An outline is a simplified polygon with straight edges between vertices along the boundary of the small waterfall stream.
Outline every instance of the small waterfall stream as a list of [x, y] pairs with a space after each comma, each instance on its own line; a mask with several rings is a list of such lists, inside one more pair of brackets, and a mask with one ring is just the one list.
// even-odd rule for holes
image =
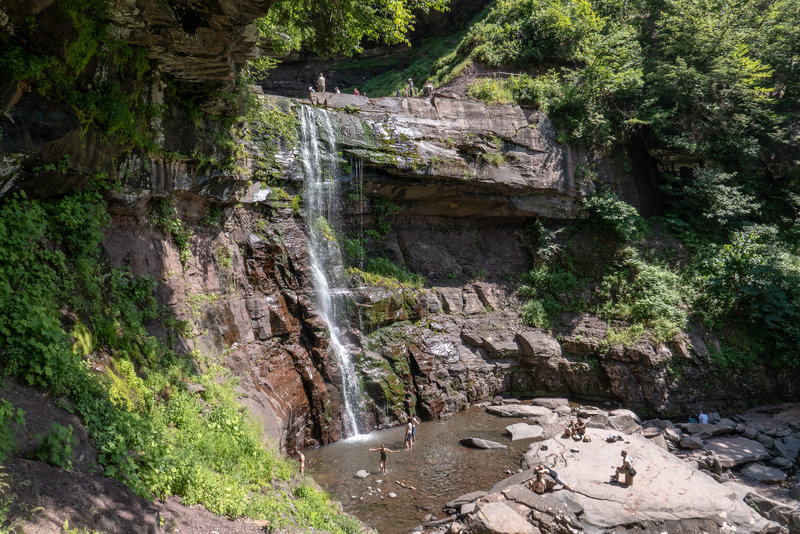
[[338, 179], [339, 175], [335, 133], [328, 112], [302, 105], [300, 116], [301, 125], [300, 154], [304, 176], [304, 186], [303, 193], [305, 217], [308, 225], [308, 243], [317, 305], [323, 316], [330, 333], [329, 349], [334, 351], [342, 376], [341, 388], [344, 411], [343, 415], [344, 435], [350, 437], [360, 434], [358, 412], [361, 403], [359, 381], [356, 373], [353, 356], [341, 340], [339, 330], [349, 326], [342, 299], [349, 294], [346, 285], [346, 275], [341, 250], [335, 235], [335, 229], [339, 228], [341, 202]]

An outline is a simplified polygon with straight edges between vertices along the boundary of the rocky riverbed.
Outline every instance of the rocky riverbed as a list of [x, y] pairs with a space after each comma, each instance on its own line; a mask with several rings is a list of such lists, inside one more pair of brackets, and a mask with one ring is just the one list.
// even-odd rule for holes
[[[346, 507], [384, 532], [422, 531], [430, 534], [624, 532], [726, 532], [733, 533], [800, 532], [800, 493], [797, 457], [800, 446], [800, 404], [788, 404], [759, 408], [725, 417], [711, 412], [709, 424], [691, 424], [659, 419], [642, 421], [632, 410], [612, 410], [571, 403], [566, 399], [542, 398], [524, 402], [504, 399], [487, 406], [481, 429], [467, 419], [440, 437], [431, 423], [422, 427], [421, 440], [414, 452], [391, 455], [389, 476], [377, 474], [369, 456], [362, 454], [358, 463], [335, 466], [348, 489], [338, 491]], [[558, 488], [541, 496], [534, 493], [524, 484], [534, 477], [532, 467], [541, 462], [551, 465], [574, 491]], [[432, 474], [414, 477], [420, 463], [427, 459], [437, 479], [449, 480], [451, 489], [461, 488], [466, 494], [451, 499], [441, 509], [431, 505], [441, 499], [441, 490], [427, 496]], [[610, 481], [622, 450], [627, 450], [637, 470], [633, 485], [625, 487]], [[580, 415], [588, 422], [586, 434], [591, 441], [576, 441], [561, 437], [567, 423]], [[391, 429], [374, 438], [396, 447], [402, 440], [400, 429]], [[427, 440], [446, 440], [448, 452], [441, 452], [439, 443], [429, 451], [419, 452]], [[460, 464], [438, 463], [436, 457], [458, 457], [465, 455]], [[486, 481], [504, 470], [512, 475], [495, 483]], [[313, 451], [314, 462], [325, 462], [326, 450]], [[358, 465], [363, 467], [362, 477], [372, 470], [365, 478], [354, 477]], [[395, 484], [395, 479], [415, 487], [413, 491]], [[419, 525], [409, 525], [410, 514], [419, 520]], [[619, 441], [607, 442], [608, 436], [621, 436]], [[466, 449], [464, 443], [485, 449]]]
[[[675, 423], [665, 420], [640, 421], [636, 414], [627, 410], [607, 411], [583, 406], [560, 410], [560, 418], [543, 429], [550, 438], [530, 443], [524, 457], [528, 469], [514, 475], [481, 492], [455, 499], [448, 504], [445, 511], [453, 522], [434, 525], [430, 532], [683, 532], [800, 532], [800, 490], [797, 471], [800, 446], [800, 404], [787, 404], [761, 408], [723, 418], [711, 413], [710, 424]], [[560, 490], [542, 495], [531, 492], [523, 483], [533, 478], [532, 467], [541, 462], [553, 466], [574, 491]], [[620, 464], [620, 452], [624, 449], [632, 457], [637, 473], [631, 486], [622, 486], [610, 481], [615, 466]], [[567, 419], [579, 415], [588, 418], [587, 436], [592, 440], [578, 442], [560, 437]], [[607, 442], [610, 435], [622, 436], [621, 441]]]

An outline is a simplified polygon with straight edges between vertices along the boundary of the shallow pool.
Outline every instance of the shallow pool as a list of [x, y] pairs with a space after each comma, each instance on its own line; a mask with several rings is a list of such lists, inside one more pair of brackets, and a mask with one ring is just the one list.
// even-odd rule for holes
[[[531, 440], [510, 441], [504, 427], [525, 420], [521, 418], [502, 418], [488, 414], [483, 407], [473, 407], [446, 419], [422, 423], [418, 429], [416, 444], [409, 452], [403, 446], [404, 426], [384, 430], [338, 442], [318, 449], [304, 451], [307, 461], [307, 472], [327, 490], [342, 502], [345, 510], [385, 534], [409, 532], [430, 513], [442, 519], [444, 503], [466, 492], [487, 489], [521, 467], [522, 456]], [[465, 437], [477, 437], [499, 442], [509, 446], [504, 450], [476, 450], [459, 445], [459, 440]], [[368, 451], [383, 444], [401, 452], [389, 455], [386, 475], [381, 474], [379, 467], [379, 453]], [[363, 469], [369, 471], [371, 475], [364, 479], [355, 478], [355, 473]], [[390, 492], [396, 493], [395, 499], [388, 496]]]

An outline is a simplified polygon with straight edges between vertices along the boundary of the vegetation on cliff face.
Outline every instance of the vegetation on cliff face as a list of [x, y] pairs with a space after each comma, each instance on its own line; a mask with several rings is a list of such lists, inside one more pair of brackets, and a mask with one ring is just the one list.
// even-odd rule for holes
[[[335, 511], [320, 491], [301, 483], [288, 496], [277, 486], [295, 475], [297, 467], [263, 445], [260, 430], [244, 416], [231, 383], [218, 363], [198, 354], [178, 355], [144, 329], [157, 323], [174, 335], [185, 327], [153, 299], [153, 281], [134, 276], [126, 269], [106, 265], [99, 254], [104, 228], [110, 220], [98, 186], [57, 200], [31, 200], [20, 194], [7, 200], [0, 209], [0, 351], [4, 356], [4, 372], [70, 399], [69, 408], [80, 416], [95, 444], [104, 473], [125, 482], [146, 498], [180, 495], [184, 504], [200, 503], [214, 513], [231, 517], [247, 516], [269, 520], [273, 528], [291, 527], [323, 529], [338, 532], [359, 531], [356, 521]], [[61, 444], [69, 444], [71, 429], [59, 428], [43, 441], [41, 457], [67, 468], [72, 459]], [[3, 426], [20, 416], [5, 402], [0, 407]], [[8, 438], [3, 433], [0, 454], [9, 448]]]
[[[478, 79], [468, 89], [468, 95], [490, 103], [515, 102], [545, 110], [560, 130], [561, 141], [583, 145], [598, 154], [614, 150], [634, 139], [656, 158], [667, 162], [658, 178], [664, 208], [661, 216], [645, 222], [627, 205], [603, 189], [586, 199], [586, 223], [549, 237], [539, 231], [534, 241], [536, 268], [524, 278], [521, 293], [531, 298], [523, 312], [530, 325], [549, 326], [557, 313], [589, 311], [630, 325], [625, 332], [611, 332], [609, 338], [631, 343], [644, 334], [663, 342], [691, 323], [703, 323], [723, 339], [722, 363], [748, 364], [757, 361], [797, 365], [800, 361], [800, 337], [795, 326], [800, 315], [798, 238], [800, 187], [797, 113], [800, 108], [800, 70], [797, 65], [800, 30], [800, 2], [793, 0], [731, 2], [683, 0], [497, 0], [464, 33], [440, 38], [439, 58], [424, 57], [412, 64], [418, 86], [427, 78], [438, 86], [451, 80], [471, 63], [513, 74], [505, 79]], [[390, 94], [403, 82], [400, 77], [395, 87], [386, 87], [382, 78], [363, 87], [372, 94]], [[605, 248], [593, 245], [575, 248], [590, 232]], [[587, 167], [583, 175], [590, 180], [594, 171]], [[602, 266], [600, 270], [583, 268], [591, 263]]]
[[[218, 515], [268, 519], [270, 528], [314, 529], [335, 532], [360, 532], [359, 522], [338, 512], [321, 491], [305, 483], [284, 484], [296, 474], [296, 466], [263, 444], [261, 433], [245, 416], [224, 369], [201, 354], [176, 354], [170, 347], [175, 336], [188, 328], [154, 300], [154, 281], [134, 276], [129, 270], [108, 265], [99, 251], [110, 218], [103, 196], [112, 179], [97, 174], [91, 186], [57, 199], [32, 199], [21, 193], [0, 200], [0, 350], [3, 373], [68, 398], [68, 408], [80, 416], [99, 452], [99, 461], [106, 475], [117, 478], [146, 498], [180, 495], [184, 504], [199, 503]], [[187, 87], [156, 72], [146, 49], [129, 45], [108, 29], [110, 3], [105, 0], [57, 0], [51, 7], [64, 22], [66, 39], [57, 42], [41, 32], [39, 15], [31, 15], [15, 32], [0, 33], [0, 85], [17, 95], [4, 103], [8, 112], [27, 91], [66, 104], [79, 117], [82, 133], [94, 127], [111, 147], [145, 152], [234, 172], [239, 146], [231, 141], [234, 137], [267, 147], [263, 159], [256, 162], [255, 178], [273, 182], [280, 170], [275, 168], [274, 156], [280, 143], [292, 142], [295, 118], [283, 109], [242, 105], [251, 101], [229, 96], [225, 117], [218, 116], [218, 137], [185, 155], [160, 146], [155, 122], [168, 117], [169, 106], [177, 107], [198, 125], [211, 114], [204, 105], [210, 91]], [[267, 17], [273, 31], [288, 28], [304, 42], [332, 52], [357, 49], [363, 38], [400, 42], [413, 22], [412, 9], [443, 8], [445, 0], [425, 0], [421, 2], [394, 2], [388, 13], [362, 1], [333, 6], [324, 3], [282, 2]], [[169, 201], [155, 201], [151, 216], [153, 226], [172, 236], [184, 261], [189, 258], [190, 229], [178, 219]], [[43, 439], [40, 457], [67, 468], [72, 431], [61, 426]], [[0, 402], [0, 458], [11, 448], [10, 425], [24, 421], [12, 406]], [[154, 101], [150, 90], [164, 82], [166, 102]], [[168, 333], [162, 342], [148, 334], [147, 327], [157, 327]], [[247, 111], [253, 114], [245, 127], [233, 128]], [[54, 167], [29, 170], [33, 172], [66, 171]], [[337, 30], [318, 33], [314, 27]], [[342, 18], [328, 27], [333, 16]]]

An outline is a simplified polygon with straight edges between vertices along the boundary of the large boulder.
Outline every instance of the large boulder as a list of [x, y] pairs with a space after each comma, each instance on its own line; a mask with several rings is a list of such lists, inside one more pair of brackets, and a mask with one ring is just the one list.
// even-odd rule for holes
[[468, 447], [482, 449], [504, 449], [508, 446], [493, 441], [480, 438], [470, 437], [460, 439], [460, 443]]
[[765, 517], [787, 527], [792, 534], [800, 532], [800, 508], [789, 506], [784, 504], [767, 498], [755, 493], [749, 493], [745, 496], [744, 501], [751, 506]]
[[705, 449], [714, 451], [718, 456], [722, 466], [728, 468], [738, 465], [764, 460], [770, 456], [768, 452], [763, 445], [756, 441], [741, 437], [724, 437], [707, 440], [704, 445]]
[[755, 463], [744, 467], [741, 471], [742, 475], [762, 483], [778, 483], [783, 481], [786, 479], [786, 475], [782, 470]]
[[539, 359], [559, 358], [562, 354], [561, 346], [553, 336], [540, 330], [527, 330], [517, 334], [516, 340], [521, 350], [523, 357], [528, 360], [534, 361]]
[[539, 530], [532, 525], [524, 518], [504, 502], [483, 503], [480, 507], [467, 521], [469, 532], [477, 534], [539, 534]]
[[506, 431], [511, 435], [511, 440], [514, 441], [524, 439], [530, 439], [539, 440], [543, 439], [543, 427], [536, 425], [532, 425], [525, 423], [515, 423], [517, 424], [510, 425], [506, 427]]

